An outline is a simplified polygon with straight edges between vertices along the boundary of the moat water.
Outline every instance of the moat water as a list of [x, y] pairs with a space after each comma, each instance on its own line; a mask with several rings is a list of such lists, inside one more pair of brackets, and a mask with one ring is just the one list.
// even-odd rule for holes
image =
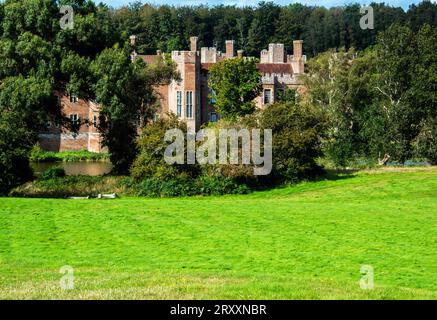
[[48, 162], [30, 163], [36, 177], [40, 175], [46, 170], [53, 167], [61, 167], [65, 170], [66, 174], [70, 176], [74, 175], [78, 175], [97, 176], [106, 174], [111, 171], [113, 166], [110, 162], [100, 161], [91, 162], [89, 161], [81, 161], [77, 162]]

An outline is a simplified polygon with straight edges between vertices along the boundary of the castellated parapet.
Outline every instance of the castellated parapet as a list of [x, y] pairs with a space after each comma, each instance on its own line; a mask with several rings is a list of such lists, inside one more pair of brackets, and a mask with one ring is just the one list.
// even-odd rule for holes
[[294, 76], [290, 74], [272, 73], [266, 73], [262, 75], [262, 81], [263, 85], [273, 85], [279, 83], [285, 85], [297, 85], [299, 84], [298, 79]]
[[224, 54], [220, 51], [219, 51], [214, 47], [202, 47], [201, 50], [201, 63], [216, 63], [224, 59], [225, 58], [225, 54]]
[[196, 63], [196, 61], [199, 55], [198, 56], [198, 52], [186, 51], [172, 51], [172, 60], [177, 63]]
[[260, 53], [260, 62], [263, 63], [269, 63], [269, 51], [268, 51], [265, 49], [263, 49]]
[[276, 43], [277, 44], [269, 44], [269, 57], [270, 63], [284, 63], [285, 61], [285, 49], [284, 44], [280, 44]]

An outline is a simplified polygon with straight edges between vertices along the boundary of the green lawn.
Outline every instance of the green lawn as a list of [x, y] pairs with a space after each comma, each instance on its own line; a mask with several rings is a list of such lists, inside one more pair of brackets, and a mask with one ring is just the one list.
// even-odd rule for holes
[[[437, 168], [417, 168], [364, 172], [340, 179], [309, 183], [242, 196], [166, 199], [70, 200], [0, 198], [0, 298], [85, 299], [121, 298], [136, 299], [294, 299], [437, 299]], [[74, 268], [75, 286], [74, 290], [61, 290], [59, 268], [68, 264]], [[375, 289], [363, 290], [359, 287], [360, 266], [373, 265]]]

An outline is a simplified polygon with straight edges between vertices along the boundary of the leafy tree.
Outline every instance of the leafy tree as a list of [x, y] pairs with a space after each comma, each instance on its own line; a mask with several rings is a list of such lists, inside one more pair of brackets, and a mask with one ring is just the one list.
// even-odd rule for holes
[[155, 87], [162, 84], [168, 84], [171, 79], [178, 78], [175, 66], [159, 60], [153, 65], [146, 65], [142, 59], [137, 59], [132, 63], [129, 57], [130, 48], [126, 47], [122, 49], [116, 47], [102, 51], [91, 65], [91, 69], [96, 81], [94, 87], [95, 101], [101, 105], [99, 124], [98, 128], [103, 138], [103, 144], [108, 147], [114, 167], [115, 173], [126, 173], [136, 156], [135, 140], [139, 129], [147, 124], [156, 110], [156, 99]]
[[[182, 131], [185, 138], [187, 131], [186, 123], [179, 121], [175, 114], [169, 114], [168, 117], [162, 118], [146, 126], [137, 140], [138, 154], [130, 170], [132, 177], [137, 180], [148, 179], [157, 179], [161, 181], [165, 181], [179, 177], [195, 177], [199, 174], [198, 165], [184, 164], [179, 164], [169, 165], [165, 162], [164, 155], [165, 149], [171, 143], [164, 141], [166, 131], [172, 129], [178, 129]], [[185, 154], [187, 145], [185, 141]]]
[[257, 68], [254, 59], [236, 58], [233, 59], [227, 59], [213, 65], [210, 70], [209, 77], [209, 87], [214, 91], [215, 106], [218, 112], [223, 116], [232, 118], [252, 113], [255, 109], [255, 105], [253, 101], [262, 91], [261, 75]]
[[29, 153], [33, 146], [37, 141], [37, 133], [44, 127], [48, 120], [50, 114], [54, 114], [56, 111], [52, 93], [52, 87], [50, 82], [35, 78], [24, 78], [20, 76], [3, 79], [0, 85], [0, 194], [5, 194], [12, 188], [26, 181], [32, 177], [32, 172], [29, 166]]
[[313, 176], [321, 172], [319, 167], [316, 163], [316, 159], [322, 155], [322, 135], [325, 130], [326, 120], [324, 115], [320, 111], [305, 103], [293, 102], [279, 103], [269, 105], [261, 114], [260, 122], [262, 127], [268, 129], [272, 129], [273, 135], [273, 166], [272, 175], [280, 180], [293, 181]]
[[260, 53], [258, 52], [267, 47], [272, 37], [275, 33], [277, 20], [278, 20], [280, 12], [280, 7], [272, 2], [267, 2], [261, 1], [255, 11], [255, 12], [253, 21], [249, 30], [248, 39], [248, 53], [254, 55]]

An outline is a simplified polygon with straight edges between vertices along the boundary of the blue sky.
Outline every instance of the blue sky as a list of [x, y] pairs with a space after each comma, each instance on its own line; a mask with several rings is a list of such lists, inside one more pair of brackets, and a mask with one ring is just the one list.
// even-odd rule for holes
[[[142, 0], [143, 3], [163, 4], [180, 5], [193, 5], [204, 4], [215, 5], [219, 4], [236, 5], [242, 6], [247, 5], [256, 5], [259, 0]], [[352, 3], [368, 4], [373, 1], [365, 0], [272, 0], [274, 2], [282, 5], [297, 2], [310, 5], [322, 5], [327, 7], [336, 6]], [[399, 6], [408, 9], [409, 4], [416, 4], [421, 2], [421, 0], [377, 0], [374, 2], [384, 2], [393, 6]], [[101, 1], [111, 6], [116, 7], [133, 2], [133, 0], [93, 0], [97, 3]]]

